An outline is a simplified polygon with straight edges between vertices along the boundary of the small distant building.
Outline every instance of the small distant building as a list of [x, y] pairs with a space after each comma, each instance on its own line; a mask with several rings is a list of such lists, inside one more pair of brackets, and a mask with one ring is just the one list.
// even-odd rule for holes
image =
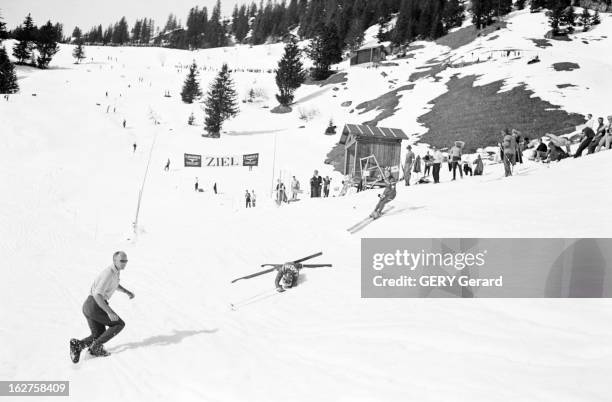
[[401, 165], [401, 147], [402, 141], [408, 139], [407, 135], [400, 129], [364, 125], [350, 124], [346, 124], [343, 129], [339, 143], [345, 146], [344, 175], [350, 174], [354, 177], [362, 178], [362, 172], [361, 159], [366, 158], [373, 155], [381, 169], [390, 168], [395, 172], [398, 172]]
[[351, 53], [350, 62], [351, 66], [359, 64], [370, 63], [377, 63], [386, 59], [386, 56], [390, 54], [391, 51], [390, 46], [390, 42], [386, 42], [378, 43], [377, 41], [373, 41], [365, 44], [356, 50]]
[[184, 28], [176, 28], [176, 29], [158, 34], [158, 35], [151, 38], [150, 43], [160, 46], [167, 46], [175, 42], [182, 36], [184, 32]]

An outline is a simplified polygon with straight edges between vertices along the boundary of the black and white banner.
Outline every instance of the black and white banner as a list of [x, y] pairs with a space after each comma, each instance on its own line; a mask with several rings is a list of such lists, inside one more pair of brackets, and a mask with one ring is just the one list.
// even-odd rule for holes
[[241, 155], [219, 156], [204, 156], [193, 154], [189, 154], [185, 153], [185, 167], [221, 167], [258, 166], [259, 153]]

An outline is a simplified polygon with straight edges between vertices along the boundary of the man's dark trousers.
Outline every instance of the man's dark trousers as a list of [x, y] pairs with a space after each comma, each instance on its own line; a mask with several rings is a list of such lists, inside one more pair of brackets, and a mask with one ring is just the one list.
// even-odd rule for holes
[[93, 297], [90, 294], [83, 305], [83, 311], [92, 334], [88, 337], [80, 340], [81, 348], [85, 348], [91, 346], [94, 342], [98, 345], [102, 345], [111, 339], [121, 331], [125, 325], [124, 321], [120, 318], [116, 321], [111, 321], [106, 312], [102, 310]]

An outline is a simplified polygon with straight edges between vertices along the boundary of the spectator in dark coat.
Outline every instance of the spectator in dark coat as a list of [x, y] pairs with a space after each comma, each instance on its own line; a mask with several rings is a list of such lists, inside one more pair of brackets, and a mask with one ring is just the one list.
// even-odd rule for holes
[[543, 142], [542, 138], [539, 138], [539, 143], [537, 147], [534, 152], [534, 159], [537, 161], [541, 160], [545, 160], [547, 156], [548, 148]]
[[320, 175], [319, 177], [318, 170], [315, 170], [313, 176], [310, 181], [311, 189], [311, 198], [320, 197], [321, 195], [321, 189], [322, 179]]
[[583, 151], [588, 147], [592, 140], [595, 136], [595, 132], [589, 127], [584, 127], [582, 130], [582, 141], [579, 146], [573, 158], [577, 158], [581, 156]]

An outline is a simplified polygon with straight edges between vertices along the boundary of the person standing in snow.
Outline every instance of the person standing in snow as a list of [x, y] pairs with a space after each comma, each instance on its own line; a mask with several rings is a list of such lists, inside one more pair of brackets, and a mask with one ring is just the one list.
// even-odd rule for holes
[[331, 179], [327, 175], [323, 180], [323, 190], [324, 196], [326, 199], [329, 195], [329, 190]]
[[136, 143], [133, 143], [133, 153], [137, 152], [136, 151], [137, 145]]
[[215, 182], [213, 186], [214, 193], [217, 194], [217, 183]]
[[116, 290], [126, 294], [131, 299], [135, 298], [135, 294], [120, 285], [120, 271], [124, 270], [128, 262], [126, 252], [118, 251], [113, 254], [113, 263], [103, 271], [99, 275], [93, 283], [89, 295], [84, 302], [82, 310], [92, 334], [82, 340], [70, 339], [70, 350], [71, 360], [76, 364], [79, 360], [81, 351], [87, 347], [92, 356], [110, 356], [109, 352], [104, 349], [103, 345], [124, 329], [125, 323], [110, 306], [108, 302]]
[[515, 156], [516, 148], [515, 137], [512, 136], [507, 129], [501, 131], [503, 137], [501, 147], [501, 154], [504, 165], [505, 173], [506, 177], [512, 175], [512, 168], [515, 164]]
[[165, 171], [169, 171], [170, 163], [170, 159], [168, 158], [167, 162], [164, 168]]
[[426, 154], [423, 158], [424, 163], [425, 162], [424, 176], [429, 176], [432, 164], [432, 158], [428, 150]]
[[473, 164], [475, 164], [474, 174], [475, 176], [479, 176], [483, 174], [483, 162], [480, 155], [478, 155], [476, 160], [473, 161]]
[[456, 174], [457, 168], [458, 168], [460, 175], [461, 178], [463, 178], [463, 172], [460, 165], [462, 153], [462, 149], [458, 145], [456, 141], [455, 143], [451, 148], [449, 151], [450, 156], [452, 164], [453, 179], [451, 180], [456, 180]]
[[404, 166], [404, 175], [405, 185], [408, 186], [410, 185], [410, 181], [413, 164], [415, 160], [415, 155], [410, 144], [406, 147], [407, 151]]
[[196, 177], [195, 181], [194, 188], [196, 192], [199, 191], [199, 186], [198, 177]]
[[291, 200], [293, 201], [297, 200], [297, 195], [299, 192], [300, 188], [300, 184], [298, 180], [293, 175], [291, 185], [292, 196]]
[[249, 208], [251, 207], [251, 196], [248, 190], [246, 190], [245, 196], [246, 206], [244, 207]]
[[387, 171], [387, 175], [386, 180], [387, 184], [382, 194], [377, 195], [380, 199], [376, 206], [374, 211], [369, 216], [375, 219], [378, 218], [382, 213], [383, 209], [386, 204], [394, 199], [396, 195], [396, 184], [390, 171]]
[[122, 124], [124, 129], [126, 126], [126, 119], [124, 119]]
[[311, 190], [311, 198], [315, 198], [320, 197], [321, 189], [322, 178], [318, 175], [318, 170], [315, 170], [313, 176], [310, 180]]
[[252, 207], [255, 207], [256, 205], [256, 195], [254, 190], [252, 190], [251, 193], [251, 201]]
[[440, 170], [443, 159], [443, 156], [440, 150], [436, 149], [435, 148], [432, 158], [432, 173], [434, 180], [435, 184], [439, 183], [440, 179]]

